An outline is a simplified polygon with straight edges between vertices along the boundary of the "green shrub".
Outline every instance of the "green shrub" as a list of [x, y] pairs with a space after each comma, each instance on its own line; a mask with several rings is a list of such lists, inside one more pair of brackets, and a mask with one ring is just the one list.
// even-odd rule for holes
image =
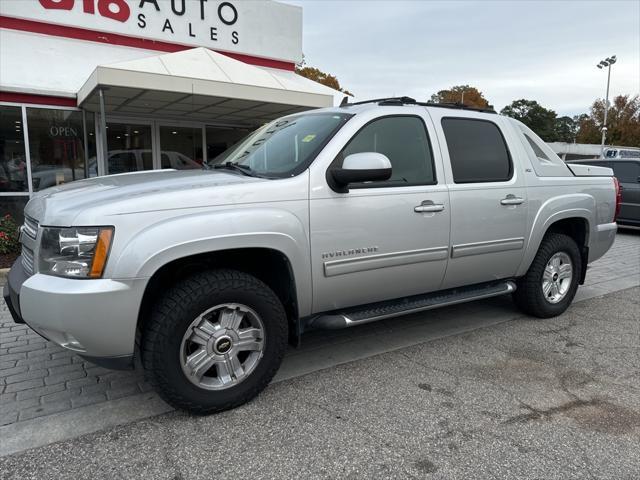
[[15, 221], [10, 214], [7, 214], [0, 219], [0, 254], [14, 253], [19, 251], [19, 229]]

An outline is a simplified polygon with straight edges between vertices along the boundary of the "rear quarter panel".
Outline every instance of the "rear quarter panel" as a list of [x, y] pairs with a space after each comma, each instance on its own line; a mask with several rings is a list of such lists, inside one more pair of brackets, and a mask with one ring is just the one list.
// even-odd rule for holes
[[524, 275], [532, 262], [544, 236], [553, 223], [567, 218], [581, 218], [587, 222], [588, 227], [586, 243], [589, 248], [589, 263], [601, 257], [611, 246], [615, 238], [616, 225], [613, 221], [615, 209], [615, 192], [612, 179], [608, 177], [539, 177], [529, 174], [528, 179], [528, 195], [529, 207], [527, 220], [529, 233], [524, 258], [518, 270], [518, 276]]

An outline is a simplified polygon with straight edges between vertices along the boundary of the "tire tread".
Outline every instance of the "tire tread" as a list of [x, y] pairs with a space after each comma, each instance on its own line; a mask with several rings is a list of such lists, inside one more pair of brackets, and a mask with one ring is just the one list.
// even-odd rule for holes
[[[516, 304], [524, 313], [541, 318], [549, 318], [559, 315], [565, 311], [571, 303], [577, 289], [578, 273], [581, 268], [581, 257], [575, 241], [567, 235], [559, 233], [548, 233], [544, 238], [533, 261], [524, 277], [519, 279], [516, 291], [513, 296]], [[555, 253], [562, 250], [568, 252], [572, 260], [574, 272], [572, 281], [571, 290], [563, 300], [554, 306], [542, 298], [540, 287], [541, 276], [550, 257]]]
[[[153, 307], [143, 335], [142, 350], [142, 362], [149, 381], [162, 398], [172, 405], [199, 414], [206, 414], [231, 409], [247, 402], [265, 388], [278, 370], [286, 348], [288, 326], [284, 309], [277, 296], [268, 286], [258, 279], [245, 273], [233, 270], [221, 269], [198, 273], [179, 282], [169, 289]], [[277, 342], [276, 348], [278, 353], [276, 358], [267, 371], [250, 389], [234, 399], [214, 406], [204, 406], [191, 400], [178, 389], [169, 379], [166, 371], [162, 366], [167, 359], [163, 348], [168, 342], [176, 316], [188, 314], [187, 310], [193, 303], [201, 301], [203, 292], [224, 292], [230, 289], [241, 289], [262, 299], [272, 309], [271, 313], [281, 320], [276, 324], [280, 331], [273, 336]]]

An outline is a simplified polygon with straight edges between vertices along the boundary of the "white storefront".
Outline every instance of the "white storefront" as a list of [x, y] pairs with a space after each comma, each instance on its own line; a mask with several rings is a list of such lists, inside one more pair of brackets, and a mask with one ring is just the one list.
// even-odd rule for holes
[[0, 5], [0, 215], [9, 212], [19, 217], [30, 194], [47, 187], [91, 176], [159, 168], [198, 168], [251, 130], [273, 118], [307, 109], [333, 105], [335, 91], [296, 75], [293, 70], [302, 57], [302, 8], [269, 0], [1, 0]]

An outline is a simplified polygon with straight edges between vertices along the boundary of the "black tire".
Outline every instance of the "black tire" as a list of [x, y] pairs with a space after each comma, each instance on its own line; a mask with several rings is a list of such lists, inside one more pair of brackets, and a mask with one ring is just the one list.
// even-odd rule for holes
[[[576, 242], [569, 236], [557, 233], [550, 233], [545, 236], [535, 257], [525, 276], [518, 280], [517, 289], [513, 296], [516, 304], [524, 313], [541, 318], [548, 318], [560, 315], [569, 307], [576, 293], [582, 267], [582, 258]], [[554, 255], [562, 251], [568, 255], [572, 263], [572, 274], [571, 283], [564, 298], [557, 303], [551, 303], [545, 297], [542, 286], [543, 275], [547, 264]]]
[[[142, 340], [142, 358], [145, 371], [150, 382], [163, 399], [176, 408], [199, 414], [207, 414], [234, 408], [249, 401], [264, 389], [278, 370], [285, 352], [288, 338], [288, 322], [282, 303], [268, 286], [253, 276], [237, 271], [224, 269], [208, 271], [196, 274], [181, 281], [165, 292], [152, 309], [150, 316], [145, 324]], [[265, 332], [263, 355], [251, 373], [240, 383], [222, 390], [208, 390], [192, 383], [182, 370], [180, 356], [182, 339], [187, 329], [196, 318], [208, 309], [223, 303], [239, 303], [248, 306], [260, 316]]]

